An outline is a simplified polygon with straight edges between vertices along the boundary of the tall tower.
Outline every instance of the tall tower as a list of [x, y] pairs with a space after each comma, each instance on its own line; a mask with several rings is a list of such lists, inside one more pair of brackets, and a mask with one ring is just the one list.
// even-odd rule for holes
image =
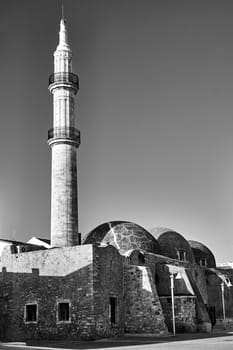
[[51, 196], [51, 246], [55, 247], [72, 246], [78, 244], [78, 209], [77, 186], [77, 149], [80, 144], [80, 132], [75, 127], [74, 100], [75, 96], [79, 89], [79, 81], [78, 76], [72, 73], [72, 52], [68, 42], [68, 38], [65, 19], [63, 17], [60, 22], [59, 43], [54, 54], [54, 73], [49, 76], [49, 89], [53, 96], [53, 128], [48, 131], [48, 143], [51, 148], [52, 156]]

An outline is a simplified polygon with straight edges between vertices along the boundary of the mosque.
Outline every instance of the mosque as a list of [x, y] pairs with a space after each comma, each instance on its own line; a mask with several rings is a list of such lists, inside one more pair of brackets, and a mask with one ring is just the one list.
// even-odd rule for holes
[[0, 340], [23, 341], [30, 339], [96, 339], [131, 334], [138, 334], [160, 336], [178, 332], [210, 332], [215, 323], [233, 324], [233, 292], [231, 287], [233, 279], [232, 266], [216, 267], [215, 257], [207, 247], [199, 242], [186, 240], [184, 236], [170, 229], [158, 228], [149, 231], [132, 222], [120, 221], [107, 222], [95, 228], [81, 239], [78, 226], [77, 151], [80, 144], [80, 132], [75, 126], [75, 96], [79, 89], [79, 78], [72, 71], [72, 52], [69, 44], [65, 21], [63, 17], [60, 22], [59, 43], [54, 54], [54, 73], [49, 76], [49, 89], [53, 97], [53, 127], [48, 133], [48, 144], [51, 148], [52, 160], [51, 211], [51, 240], [34, 237], [27, 243], [0, 239]]

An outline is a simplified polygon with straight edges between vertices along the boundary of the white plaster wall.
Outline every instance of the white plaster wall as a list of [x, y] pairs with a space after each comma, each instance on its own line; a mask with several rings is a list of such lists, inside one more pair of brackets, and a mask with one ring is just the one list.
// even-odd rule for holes
[[0, 263], [0, 271], [4, 266], [8, 272], [23, 273], [32, 273], [32, 269], [39, 269], [39, 274], [46, 276], [65, 276], [82, 268], [92, 263], [93, 259], [93, 245], [81, 245], [79, 246], [67, 247], [55, 248], [15, 254], [12, 254], [9, 246], [4, 249]]

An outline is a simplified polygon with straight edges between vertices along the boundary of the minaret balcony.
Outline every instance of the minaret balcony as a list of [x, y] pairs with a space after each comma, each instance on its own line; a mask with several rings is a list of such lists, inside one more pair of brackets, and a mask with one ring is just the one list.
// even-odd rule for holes
[[71, 143], [75, 143], [77, 147], [80, 145], [80, 131], [77, 129], [73, 127], [56, 127], [54, 128], [53, 128], [48, 131], [48, 143], [50, 144], [60, 142]]
[[65, 72], [57, 72], [59, 73], [54, 73], [49, 76], [49, 88], [52, 89], [58, 85], [66, 85], [71, 86], [75, 89], [76, 93], [79, 89], [79, 79], [77, 75], [73, 73]]

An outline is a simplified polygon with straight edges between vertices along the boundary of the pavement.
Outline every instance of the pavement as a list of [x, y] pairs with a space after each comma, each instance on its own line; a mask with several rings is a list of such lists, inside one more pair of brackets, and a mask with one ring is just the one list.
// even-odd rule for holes
[[123, 350], [125, 349], [130, 350], [142, 349], [146, 350], [159, 348], [160, 349], [187, 349], [215, 349], [233, 349], [233, 330], [225, 330], [216, 328], [210, 333], [190, 333], [176, 334], [175, 336], [171, 335], [164, 337], [145, 336], [141, 335], [135, 336], [136, 335], [129, 336], [129, 335], [118, 338], [104, 339], [90, 341], [68, 340], [49, 340], [29, 341], [25, 343], [12, 342], [10, 343], [0, 343], [0, 349], [9, 350], [20, 350], [17, 348], [30, 349], [55, 350], [55, 349], [80, 350], [86, 349]]

